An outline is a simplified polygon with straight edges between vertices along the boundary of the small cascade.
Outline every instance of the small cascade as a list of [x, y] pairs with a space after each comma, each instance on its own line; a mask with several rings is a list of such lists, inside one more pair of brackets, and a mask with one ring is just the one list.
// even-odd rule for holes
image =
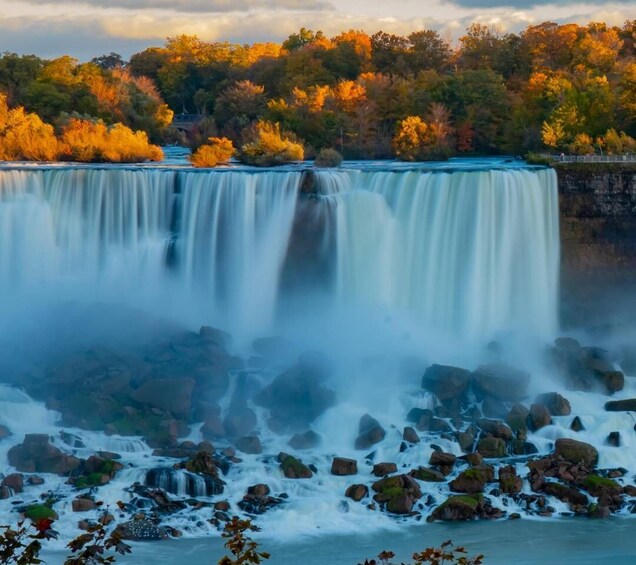
[[181, 496], [190, 496], [195, 497], [208, 496], [223, 493], [223, 482], [212, 477], [193, 473], [187, 471], [170, 468], [153, 468], [146, 473], [145, 482], [148, 486], [161, 489], [169, 493]]

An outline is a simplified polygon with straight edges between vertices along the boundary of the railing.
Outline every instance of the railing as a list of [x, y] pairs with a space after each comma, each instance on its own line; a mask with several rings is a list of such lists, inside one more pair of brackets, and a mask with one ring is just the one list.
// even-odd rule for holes
[[636, 155], [629, 154], [621, 155], [575, 155], [553, 154], [541, 154], [540, 156], [557, 162], [574, 163], [611, 163], [636, 162]]

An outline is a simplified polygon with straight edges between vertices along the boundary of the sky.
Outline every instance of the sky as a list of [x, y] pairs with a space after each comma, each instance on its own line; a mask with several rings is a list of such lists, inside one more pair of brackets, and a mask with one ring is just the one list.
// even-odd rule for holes
[[421, 29], [436, 29], [444, 36], [456, 40], [472, 21], [496, 26], [500, 31], [519, 31], [528, 25], [547, 21], [584, 23], [599, 21], [620, 25], [626, 20], [636, 19], [636, 2], [632, 0], [588, 3], [581, 3], [574, 0], [560, 0], [558, 6], [543, 0], [215, 0], [0, 0], [0, 52], [8, 51], [50, 58], [68, 54], [83, 61], [99, 55], [115, 52], [127, 57], [150, 46], [162, 46], [166, 37], [182, 34], [196, 34], [203, 40], [248, 43], [263, 41], [281, 41], [303, 26], [315, 30], [319, 29], [329, 36], [348, 29], [361, 29], [370, 33], [380, 30], [392, 33], [405, 34]]

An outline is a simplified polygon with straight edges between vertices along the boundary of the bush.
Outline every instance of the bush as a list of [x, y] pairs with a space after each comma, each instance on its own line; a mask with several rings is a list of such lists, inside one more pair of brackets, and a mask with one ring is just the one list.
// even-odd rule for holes
[[584, 133], [579, 133], [581, 134], [577, 134], [572, 144], [568, 148], [570, 153], [577, 155], [587, 155], [594, 154], [595, 150], [593, 146], [593, 142], [592, 138], [588, 135]]
[[279, 124], [260, 120], [254, 127], [252, 135], [253, 140], [243, 145], [239, 154], [239, 159], [244, 163], [257, 166], [266, 166], [279, 165], [304, 160], [304, 147], [291, 132], [281, 132]]
[[200, 146], [189, 158], [192, 164], [196, 167], [213, 167], [228, 164], [235, 151], [232, 141], [224, 137], [220, 138], [214, 137], [210, 137], [209, 144]]
[[66, 125], [62, 127], [61, 140], [63, 159], [82, 162], [107, 162], [130, 163], [146, 161], [158, 161], [164, 157], [160, 147], [150, 144], [146, 133], [139, 131], [135, 132], [122, 124], [118, 124], [108, 127], [101, 120], [94, 122], [89, 120], [72, 118]]
[[418, 116], [409, 116], [398, 123], [396, 133], [393, 139], [393, 150], [398, 159], [405, 161], [417, 161], [446, 160], [451, 154], [448, 133], [441, 131], [437, 124], [427, 124]]
[[343, 160], [342, 156], [337, 150], [329, 148], [325, 148], [320, 151], [315, 160], [314, 165], [317, 167], [335, 168], [340, 166]]

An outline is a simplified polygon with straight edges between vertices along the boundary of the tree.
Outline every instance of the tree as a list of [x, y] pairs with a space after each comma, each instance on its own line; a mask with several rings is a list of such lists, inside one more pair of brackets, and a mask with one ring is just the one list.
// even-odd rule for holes
[[96, 65], [105, 70], [111, 70], [119, 68], [124, 68], [126, 65], [126, 63], [120, 54], [112, 52], [110, 54], [97, 57], [91, 59], [91, 63]]
[[383, 73], [405, 74], [408, 68], [407, 55], [408, 40], [404, 37], [379, 31], [371, 37], [372, 55], [372, 62], [376, 71]]
[[235, 141], [239, 141], [241, 131], [264, 113], [267, 101], [263, 86], [255, 84], [248, 80], [236, 82], [222, 91], [216, 99], [215, 104], [214, 117], [219, 128], [225, 131], [226, 135]]
[[450, 64], [452, 53], [450, 46], [447, 41], [443, 40], [437, 32], [433, 30], [422, 30], [413, 33], [408, 36], [409, 48], [408, 47], [407, 59], [410, 71], [416, 74], [423, 70], [428, 70], [432, 69], [441, 72], [446, 71]]
[[304, 148], [292, 133], [281, 131], [279, 124], [260, 120], [252, 129], [252, 140], [241, 147], [239, 154], [239, 159], [246, 164], [261, 166], [279, 165], [304, 160]]
[[195, 167], [215, 167], [219, 165], [227, 165], [235, 152], [233, 144], [231, 140], [226, 138], [211, 137], [208, 144], [202, 145], [190, 156], [190, 160]]
[[446, 110], [440, 106], [435, 109], [439, 122], [426, 123], [418, 116], [410, 116], [399, 122], [393, 141], [393, 148], [396, 155], [399, 159], [407, 161], [423, 161], [444, 159], [448, 158], [450, 151], [449, 142], [450, 127], [447, 120]]

